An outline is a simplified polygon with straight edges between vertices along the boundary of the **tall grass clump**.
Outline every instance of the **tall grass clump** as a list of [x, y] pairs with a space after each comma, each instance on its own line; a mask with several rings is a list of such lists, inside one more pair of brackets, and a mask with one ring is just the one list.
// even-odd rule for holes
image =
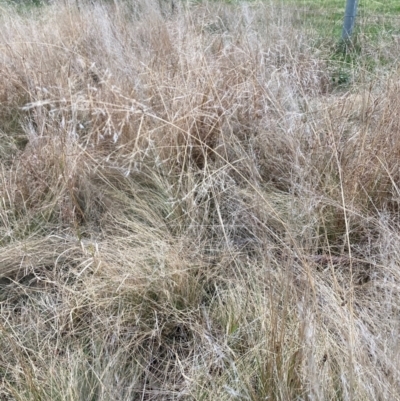
[[[316, 34], [294, 28], [292, 11], [269, 2], [245, 4], [143, 1], [131, 2], [56, 2], [26, 10], [1, 3], [0, 21], [0, 398], [6, 400], [383, 400], [400, 398], [400, 327], [398, 323], [400, 304], [399, 134], [400, 74], [387, 63], [371, 73], [363, 68], [363, 50], [373, 57], [372, 49], [363, 43], [358, 63], [351, 66], [352, 79], [344, 87], [335, 85], [330, 46], [315, 48]], [[398, 54], [398, 43], [394, 41], [388, 54]]]

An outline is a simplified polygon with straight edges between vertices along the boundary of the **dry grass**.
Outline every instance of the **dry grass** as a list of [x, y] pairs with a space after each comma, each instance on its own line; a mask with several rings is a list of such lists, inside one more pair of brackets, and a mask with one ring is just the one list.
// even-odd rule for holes
[[[291, 28], [291, 11], [265, 4], [233, 6], [219, 3], [183, 5], [146, 1], [47, 6], [23, 15], [8, 6], [1, 6], [0, 63], [0, 400], [37, 400], [391, 400], [400, 399], [400, 237], [399, 232], [400, 80], [399, 71], [382, 66], [375, 76], [363, 73], [363, 61], [353, 67], [354, 81], [344, 89], [334, 88], [327, 49], [314, 49], [314, 38]], [[388, 54], [398, 54], [399, 44], [387, 43]], [[369, 58], [374, 57], [371, 44], [365, 47]]]

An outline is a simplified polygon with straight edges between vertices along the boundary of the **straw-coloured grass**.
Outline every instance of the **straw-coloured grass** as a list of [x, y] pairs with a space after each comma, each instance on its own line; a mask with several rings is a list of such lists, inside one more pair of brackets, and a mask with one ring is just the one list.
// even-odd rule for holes
[[383, 65], [375, 77], [362, 71], [363, 47], [346, 88], [336, 86], [328, 48], [315, 49], [313, 36], [291, 26], [291, 10], [269, 4], [173, 3], [146, 1], [51, 5], [25, 12], [1, 5], [0, 67], [0, 399], [8, 400], [376, 400], [400, 398], [399, 373], [400, 244], [399, 227], [399, 124], [396, 116], [400, 105], [398, 72]]

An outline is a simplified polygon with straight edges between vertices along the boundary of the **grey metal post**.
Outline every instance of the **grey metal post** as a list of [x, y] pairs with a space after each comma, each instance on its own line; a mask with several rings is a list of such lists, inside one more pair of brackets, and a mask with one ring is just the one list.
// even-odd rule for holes
[[346, 0], [346, 6], [343, 26], [342, 35], [342, 40], [346, 42], [349, 41], [350, 37], [351, 37], [354, 26], [355, 19], [357, 12], [357, 10], [358, 0]]

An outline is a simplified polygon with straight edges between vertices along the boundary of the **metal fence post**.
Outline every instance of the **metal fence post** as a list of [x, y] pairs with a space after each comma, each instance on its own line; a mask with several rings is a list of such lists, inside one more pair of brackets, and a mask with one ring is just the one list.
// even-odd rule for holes
[[358, 0], [347, 0], [346, 2], [346, 6], [343, 26], [342, 35], [342, 40], [346, 42], [349, 41], [350, 37], [351, 37], [354, 26], [356, 14], [357, 14], [357, 10]]

